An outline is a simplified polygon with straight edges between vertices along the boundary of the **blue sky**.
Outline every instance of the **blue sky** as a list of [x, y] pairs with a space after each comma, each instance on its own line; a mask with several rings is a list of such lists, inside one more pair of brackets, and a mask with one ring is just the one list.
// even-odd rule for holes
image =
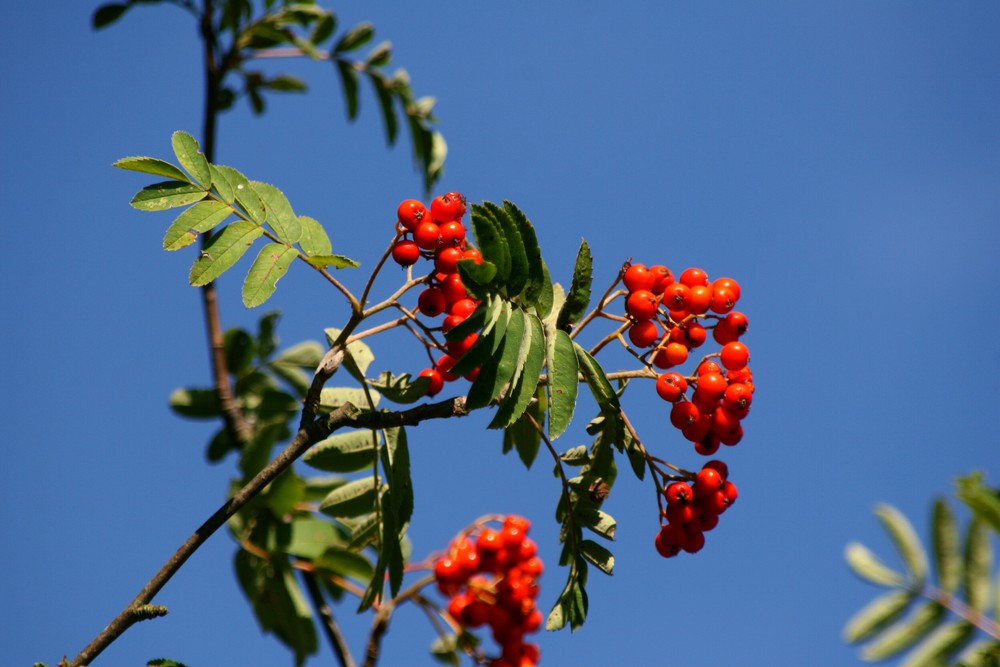
[[[591, 615], [582, 631], [540, 635], [544, 665], [619, 664], [749, 665], [844, 665], [858, 662], [839, 634], [846, 619], [878, 591], [852, 577], [842, 559], [844, 544], [856, 538], [895, 560], [870, 511], [881, 500], [902, 508], [924, 536], [932, 497], [950, 493], [953, 477], [980, 468], [997, 478], [996, 397], [1000, 220], [1000, 5], [991, 2], [507, 3], [349, 3], [336, 9], [344, 26], [372, 20], [421, 95], [433, 95], [450, 152], [440, 191], [459, 190], [474, 200], [513, 200], [532, 218], [553, 276], [567, 284], [580, 237], [594, 248], [596, 284], [608, 284], [625, 258], [739, 279], [757, 390], [744, 441], [727, 458], [742, 496], [699, 554], [664, 561], [652, 550], [656, 511], [650, 486], [622, 477], [606, 507], [619, 521], [615, 577], [590, 576]], [[0, 379], [7, 457], [0, 486], [6, 547], [0, 554], [0, 615], [4, 622], [3, 663], [22, 664], [72, 657], [130, 600], [162, 562], [224, 498], [233, 461], [209, 468], [202, 460], [210, 427], [172, 417], [165, 400], [175, 387], [207, 383], [208, 369], [197, 295], [185, 282], [191, 258], [159, 249], [169, 217], [136, 212], [126, 202], [147, 180], [109, 167], [123, 155], [169, 156], [171, 131], [198, 132], [201, 90], [196, 35], [188, 16], [170, 7], [140, 7], [107, 31], [89, 30], [90, 2], [12, 4], [0, 62], [6, 102], [2, 107], [5, 262], [0, 263], [7, 357]], [[310, 81], [309, 95], [274, 97], [262, 121], [241, 108], [222, 118], [217, 160], [284, 189], [297, 210], [325, 223], [336, 250], [371, 266], [389, 238], [396, 204], [422, 193], [406, 145], [387, 151], [373, 98], [365, 92], [360, 121], [348, 125], [333, 69], [318, 63], [278, 63]], [[428, 553], [481, 513], [514, 512], [529, 516], [548, 564], [541, 601], [549, 607], [561, 586], [554, 507], [559, 487], [542, 462], [526, 473], [479, 416], [458, 423], [437, 423], [411, 431], [416, 507], [411, 533], [416, 554]], [[171, 616], [137, 626], [105, 653], [102, 664], [138, 664], [165, 655], [192, 664], [290, 664], [285, 648], [261, 634], [231, 574], [233, 543], [221, 533], [157, 597]], [[315, 338], [347, 317], [338, 297], [305, 271], [291, 271], [265, 309], [281, 308], [283, 343]], [[699, 461], [673, 430], [651, 385], [631, 388], [625, 404], [644, 437], [665, 457], [693, 468]], [[426, 664], [432, 630], [418, 613], [406, 611], [393, 620], [382, 664]], [[220, 283], [226, 326], [252, 326], [261, 312], [244, 311], [235, 278]], [[422, 369], [415, 350], [374, 347], [378, 361], [404, 372]], [[340, 612], [357, 654], [369, 622]], [[565, 447], [585, 442], [581, 423], [563, 437]], [[311, 664], [331, 664], [328, 650]], [[607, 366], [628, 364], [611, 354]]]

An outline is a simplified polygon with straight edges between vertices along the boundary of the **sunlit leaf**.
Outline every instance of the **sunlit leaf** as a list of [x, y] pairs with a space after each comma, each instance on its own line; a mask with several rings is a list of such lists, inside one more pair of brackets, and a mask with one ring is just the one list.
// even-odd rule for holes
[[947, 663], [949, 658], [960, 650], [972, 637], [976, 630], [975, 626], [965, 621], [959, 621], [938, 627], [907, 655], [906, 659], [900, 663], [900, 667], [934, 667]]
[[210, 283], [234, 265], [263, 233], [263, 229], [254, 223], [242, 220], [237, 220], [226, 227], [220, 234], [216, 235], [202, 251], [192, 266], [189, 276], [189, 281], [192, 286], [201, 286]]
[[376, 488], [375, 478], [370, 475], [348, 483], [334, 490], [324, 498], [320, 505], [320, 511], [330, 516], [337, 517], [356, 517], [372, 511], [374, 507]]
[[954, 591], [959, 585], [963, 570], [959, 544], [960, 537], [955, 517], [949, 505], [944, 499], [939, 498], [935, 501], [932, 513], [932, 539], [933, 551], [940, 589], [950, 593]]
[[550, 439], [554, 440], [564, 433], [571, 422], [575, 409], [579, 385], [579, 367], [573, 343], [566, 332], [561, 330], [552, 330], [547, 341], [547, 383], [549, 414], [548, 430]]
[[194, 204], [180, 214], [168, 228], [163, 241], [163, 249], [170, 251], [177, 250], [190, 245], [197, 239], [198, 235], [214, 228], [231, 215], [232, 209], [225, 203], [215, 200], [206, 200]]
[[844, 640], [848, 643], [857, 643], [873, 636], [903, 615], [914, 598], [913, 593], [903, 590], [893, 590], [876, 598], [854, 615], [848, 622], [843, 631]]
[[311, 217], [307, 216], [298, 216], [301, 232], [298, 242], [303, 251], [310, 256], [318, 256], [331, 255], [332, 251], [332, 247], [330, 239], [322, 225], [318, 221]]
[[177, 181], [167, 181], [146, 186], [133, 197], [130, 203], [136, 209], [147, 211], [160, 211], [188, 205], [204, 199], [207, 195], [207, 191], [198, 186], [187, 182]]
[[176, 166], [162, 160], [150, 157], [127, 157], [116, 161], [112, 166], [122, 169], [161, 176], [170, 179], [183, 182], [189, 182], [188, 176]]
[[242, 293], [244, 305], [249, 308], [255, 307], [265, 302], [275, 291], [277, 282], [286, 274], [291, 263], [297, 255], [297, 251], [293, 248], [280, 243], [272, 243], [263, 247], [252, 265], [243, 285]]
[[591, 540], [583, 540], [579, 545], [580, 552], [587, 560], [596, 566], [606, 574], [612, 575], [615, 561], [613, 554], [607, 549], [601, 545]]
[[592, 270], [592, 258], [589, 246], [585, 240], [581, 240], [575, 263], [574, 272], [569, 292], [558, 316], [557, 327], [561, 329], [567, 329], [569, 325], [577, 322], [585, 315], [591, 296]]
[[878, 585], [889, 587], [900, 587], [906, 583], [906, 576], [888, 567], [864, 545], [856, 542], [848, 543], [845, 552], [845, 558], [852, 571], [861, 578]]
[[887, 531], [902, 559], [911, 577], [917, 582], [922, 582], [926, 579], [928, 568], [928, 561], [926, 553], [915, 530], [909, 521], [898, 509], [886, 504], [881, 504], [876, 507], [875, 513]]
[[317, 469], [330, 472], [353, 472], [363, 470], [372, 466], [375, 460], [375, 453], [376, 443], [381, 440], [369, 430], [360, 430], [351, 432], [335, 434], [317, 443], [307, 451], [303, 458], [303, 462]]
[[249, 184], [263, 203], [267, 213], [267, 223], [283, 243], [290, 245], [297, 243], [301, 236], [301, 226], [298, 218], [295, 214], [287, 198], [281, 190], [269, 184], [254, 181]]
[[862, 650], [861, 658], [867, 661], [878, 661], [887, 659], [901, 653], [917, 643], [935, 628], [944, 616], [943, 609], [937, 603], [927, 603], [918, 608], [915, 612], [888, 628]]
[[987, 526], [984, 522], [975, 516], [968, 526], [965, 544], [965, 550], [963, 587], [968, 605], [974, 610], [981, 613], [985, 612], [991, 605], [991, 574], [993, 566], [993, 550]]
[[212, 181], [209, 164], [204, 154], [200, 152], [198, 141], [188, 133], [181, 131], [175, 131], [172, 136], [172, 145], [176, 156], [182, 167], [201, 185], [206, 188], [210, 187]]
[[391, 372], [387, 371], [380, 375], [378, 379], [369, 381], [370, 386], [376, 389], [389, 400], [396, 403], [405, 404], [413, 403], [426, 397], [430, 381], [430, 377], [419, 377], [411, 381], [411, 376], [405, 373], [395, 377]]

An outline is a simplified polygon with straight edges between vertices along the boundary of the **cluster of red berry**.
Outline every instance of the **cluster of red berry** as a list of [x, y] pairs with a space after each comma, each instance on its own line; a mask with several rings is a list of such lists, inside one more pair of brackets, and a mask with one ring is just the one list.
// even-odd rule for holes
[[[748, 414], [753, 394], [753, 376], [748, 366], [750, 350], [738, 339], [747, 331], [748, 321], [745, 315], [733, 310], [740, 296], [740, 285], [732, 278], [719, 278], [712, 282], [701, 268], [688, 268], [676, 279], [667, 267], [632, 264], [624, 272], [623, 281], [628, 291], [626, 310], [632, 323], [628, 331], [630, 341], [639, 348], [651, 348], [646, 353], [652, 366], [664, 370], [686, 363], [690, 350], [702, 346], [711, 328], [714, 340], [722, 346], [720, 352], [706, 356], [693, 376], [686, 377], [674, 371], [659, 374], [656, 385], [657, 393], [665, 400], [675, 404], [671, 411], [670, 420], [702, 455], [713, 455], [721, 444], [736, 445], [744, 435], [741, 420]], [[686, 395], [689, 384], [696, 388], [689, 400]], [[715, 321], [706, 327], [701, 321]], [[712, 362], [711, 357], [718, 357], [720, 363]]]
[[656, 550], [664, 557], [675, 557], [681, 550], [691, 553], [699, 551], [705, 544], [704, 533], [713, 529], [718, 523], [720, 515], [737, 500], [738, 494], [737, 486], [728, 480], [728, 467], [723, 461], [713, 460], [705, 464], [691, 484], [685, 481], [676, 481], [668, 485], [662, 493], [666, 500], [667, 506], [661, 517], [666, 519], [655, 539]]
[[[420, 313], [432, 319], [446, 313], [441, 326], [442, 331], [446, 332], [466, 319], [476, 308], [479, 302], [469, 297], [457, 268], [460, 259], [470, 259], [478, 263], [482, 261], [480, 252], [466, 243], [466, 228], [461, 221], [466, 211], [466, 200], [460, 193], [451, 192], [432, 199], [430, 210], [419, 200], [405, 200], [398, 206], [397, 217], [403, 236], [395, 244], [391, 253], [394, 260], [402, 266], [412, 266], [422, 257], [433, 262], [435, 271], [430, 278], [430, 284], [419, 294], [417, 306]], [[475, 341], [479, 334], [473, 333], [462, 340], [448, 342], [446, 346], [447, 353], [441, 356], [432, 368], [424, 369], [418, 376], [431, 378], [426, 395], [433, 396], [442, 390], [444, 382], [458, 379], [449, 370]], [[465, 376], [473, 380], [478, 369]]]
[[458, 623], [471, 629], [488, 625], [501, 650], [501, 656], [488, 663], [493, 667], [534, 667], [539, 659], [539, 646], [524, 641], [525, 635], [540, 630], [543, 618], [536, 604], [539, 587], [537, 581], [544, 569], [534, 541], [526, 537], [531, 525], [527, 518], [508, 514], [499, 530], [482, 525], [453, 541], [447, 553], [435, 562], [434, 573], [439, 590], [450, 597], [447, 607], [448, 614]]

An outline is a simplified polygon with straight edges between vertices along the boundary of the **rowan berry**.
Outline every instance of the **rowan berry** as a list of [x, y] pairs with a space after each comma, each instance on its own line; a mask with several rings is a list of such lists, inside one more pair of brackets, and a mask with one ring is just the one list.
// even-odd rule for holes
[[687, 532], [686, 530], [684, 543], [682, 544], [682, 548], [685, 552], [692, 553], [696, 553], [704, 547], [705, 541], [704, 534], [700, 531]]
[[444, 318], [441, 326], [442, 332], [447, 333], [456, 326], [464, 321], [466, 317], [458, 315], [450, 314]]
[[626, 303], [627, 312], [637, 321], [650, 321], [655, 315], [659, 304], [656, 296], [651, 292], [647, 290], [639, 290], [629, 294]]
[[703, 497], [722, 488], [725, 480], [717, 470], [708, 467], [704, 467], [697, 474], [693, 489], [695, 497]]
[[702, 469], [709, 468], [718, 472], [724, 480], [728, 479], [729, 472], [727, 464], [720, 460], [711, 460], [704, 464]]
[[694, 493], [691, 485], [686, 482], [672, 482], [665, 490], [664, 495], [667, 501], [668, 505], [682, 505], [689, 504], [694, 499]]
[[675, 404], [670, 413], [670, 422], [675, 428], [682, 429], [698, 421], [701, 415], [697, 407], [689, 401], [682, 401]]
[[658, 394], [663, 400], [674, 403], [680, 400], [687, 389], [687, 382], [684, 377], [675, 372], [663, 373], [657, 378], [656, 385], [656, 390]]
[[738, 497], [738, 490], [735, 484], [727, 480], [723, 484], [721, 490], [725, 496], [728, 504], [730, 506], [735, 503]]
[[718, 436], [713, 433], [709, 433], [698, 441], [694, 443], [694, 448], [697, 453], [703, 456], [710, 456], [716, 453], [720, 446], [720, 440]]
[[702, 325], [695, 321], [691, 321], [681, 327], [684, 335], [684, 341], [678, 342], [684, 342], [689, 349], [693, 349], [701, 346], [707, 340], [707, 331]]
[[420, 222], [427, 216], [428, 212], [423, 203], [417, 200], [410, 199], [402, 202], [397, 209], [397, 218], [402, 227], [411, 232], [415, 231]]
[[686, 311], [691, 300], [691, 291], [689, 287], [682, 283], [676, 282], [670, 284], [664, 289], [663, 296], [663, 303], [671, 312], [671, 318], [677, 320], [673, 317], [673, 313], [679, 311]]
[[669, 285], [674, 282], [674, 277], [670, 270], [665, 265], [653, 265], [648, 270], [655, 278], [654, 283], [650, 291], [658, 295], [662, 294]]
[[713, 337], [718, 344], [723, 345], [737, 340], [747, 331], [748, 325], [747, 316], [740, 312], [733, 311], [727, 314], [725, 318], [719, 320], [713, 330]]
[[460, 246], [466, 240], [466, 229], [463, 224], [457, 221], [449, 221], [439, 225], [440, 243], [445, 246]]
[[690, 288], [690, 299], [686, 308], [690, 314], [699, 315], [706, 313], [710, 308], [712, 301], [712, 293], [711, 288], [705, 285], [697, 285]]
[[702, 413], [697, 420], [681, 429], [681, 433], [684, 438], [693, 443], [697, 443], [701, 441], [709, 435], [711, 427], [711, 415]]
[[696, 369], [696, 373], [699, 377], [709, 373], [717, 373], [721, 374], [722, 370], [721, 366], [717, 363], [711, 360], [707, 360], [700, 363]]
[[479, 334], [474, 332], [470, 334], [463, 339], [458, 341], [449, 341], [446, 345], [446, 349], [449, 355], [456, 359], [460, 359], [472, 346], [478, 338]]
[[727, 433], [719, 435], [719, 440], [723, 445], [730, 446], [735, 446], [741, 441], [744, 434], [744, 430], [742, 425], [737, 425], [733, 430]]
[[468, 259], [474, 261], [478, 265], [482, 264], [483, 259], [481, 254], [479, 250], [475, 248], [467, 248], [463, 253], [462, 259]]
[[708, 400], [709, 399], [716, 401], [723, 395], [727, 387], [727, 383], [725, 378], [720, 372], [708, 372], [698, 376], [695, 392], [703, 396]]
[[463, 318], [466, 318], [474, 312], [477, 306], [476, 300], [466, 298], [453, 302], [448, 308], [449, 314], [458, 316]]
[[731, 311], [735, 305], [736, 299], [732, 291], [725, 287], [720, 287], [713, 283], [712, 290], [712, 298], [710, 308], [713, 312], [720, 314], [725, 314]]
[[436, 222], [441, 223], [460, 220], [466, 211], [466, 200], [462, 194], [455, 192], [451, 192], [437, 197], [432, 200], [430, 210], [432, 219]]
[[654, 321], [648, 320], [649, 321], [638, 322], [634, 323], [628, 330], [628, 335], [631, 342], [638, 347], [643, 348], [650, 346], [658, 339], [660, 334], [659, 329]]
[[732, 295], [734, 303], [740, 299], [741, 292], [740, 286], [737, 281], [731, 278], [722, 277], [715, 280], [712, 283], [713, 290], [722, 289], [727, 289]]
[[427, 396], [433, 396], [439, 393], [443, 389], [444, 380], [440, 373], [436, 370], [432, 368], [422, 370], [418, 375], [418, 377], [429, 377], [430, 381], [426, 393]]
[[746, 345], [737, 341], [724, 344], [720, 354], [720, 359], [724, 367], [728, 370], [733, 371], [737, 371], [745, 368], [749, 360], [749, 351]]
[[445, 296], [446, 300], [448, 304], [453, 304], [460, 300], [468, 298], [468, 294], [460, 275], [456, 273], [447, 274], [440, 282], [440, 287]]
[[444, 311], [447, 305], [445, 297], [442, 291], [436, 287], [427, 287], [418, 296], [418, 310], [424, 315], [428, 317], [436, 317]]
[[439, 227], [436, 223], [429, 221], [422, 221], [414, 232], [414, 240], [420, 249], [427, 250], [436, 250], [440, 236]]
[[447, 247], [443, 246], [435, 252], [434, 264], [436, 271], [447, 274], [454, 273], [457, 271], [458, 260], [462, 259], [463, 252], [459, 248], [451, 246]]
[[722, 402], [722, 407], [743, 419], [748, 413], [752, 402], [753, 392], [750, 385], [742, 383], [732, 383], [729, 377], [730, 383], [723, 395]]
[[451, 382], [457, 380], [458, 377], [450, 372], [457, 360], [446, 354], [440, 357], [435, 364], [434, 368], [441, 376], [445, 382]]
[[719, 436], [720, 440], [727, 435], [736, 433], [740, 426], [740, 417], [723, 407], [721, 407], [712, 413], [712, 422], [711, 427], [713, 432]]
[[633, 264], [623, 273], [623, 282], [628, 290], [631, 292], [642, 290], [651, 291], [656, 281], [656, 276], [649, 271], [645, 265], [641, 264]]
[[678, 525], [669, 523], [662, 526], [655, 539], [655, 546], [658, 553], [665, 558], [676, 556], [681, 550], [686, 537], [683, 528]]
[[678, 278], [679, 282], [691, 287], [702, 285], [703, 286], [707, 286], [709, 282], [707, 273], [703, 269], [691, 267], [683, 271]]
[[420, 249], [414, 241], [405, 239], [397, 242], [393, 247], [391, 254], [394, 261], [401, 266], [409, 266], [415, 264], [418, 260], [420, 256]]

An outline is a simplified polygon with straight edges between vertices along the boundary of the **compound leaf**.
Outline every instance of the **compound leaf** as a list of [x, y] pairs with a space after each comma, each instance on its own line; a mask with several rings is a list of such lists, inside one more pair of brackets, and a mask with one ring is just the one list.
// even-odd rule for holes
[[893, 570], [887, 566], [865, 546], [857, 542], [853, 542], [848, 544], [845, 550], [845, 558], [849, 566], [855, 574], [861, 578], [878, 585], [889, 587], [899, 587], [905, 585], [906, 579], [902, 574]]
[[905, 619], [892, 626], [862, 650], [862, 659], [873, 662], [887, 659], [901, 653], [917, 643], [924, 637], [939, 623], [943, 616], [943, 608], [935, 603], [929, 603], [920, 607]]
[[191, 245], [197, 238], [199, 234], [209, 231], [225, 220], [232, 212], [231, 207], [224, 203], [216, 200], [206, 200], [197, 202], [181, 213], [168, 228], [163, 241], [164, 250], [173, 251]]
[[272, 243], [263, 247], [252, 265], [243, 285], [242, 294], [244, 305], [249, 308], [255, 307], [265, 302], [275, 291], [277, 281], [286, 274], [291, 263], [299, 253], [293, 248], [280, 243]]
[[136, 209], [147, 211], [161, 211], [188, 205], [204, 199], [207, 195], [207, 191], [197, 185], [182, 181], [166, 181], [146, 186], [133, 197], [130, 203]]
[[127, 157], [114, 162], [113, 166], [117, 168], [161, 176], [170, 179], [185, 182], [189, 182], [188, 176], [176, 166], [160, 159], [149, 157]]
[[343, 473], [363, 470], [373, 465], [378, 438], [371, 431], [363, 430], [359, 430], [331, 436], [315, 444], [303, 457], [304, 462], [314, 468], [325, 471]]
[[267, 222], [281, 241], [288, 245], [298, 242], [301, 235], [301, 225], [284, 193], [273, 185], [254, 181], [249, 184], [263, 203], [266, 211]]
[[906, 517], [896, 508], [886, 504], [881, 504], [876, 508], [875, 513], [889, 534], [909, 573], [916, 583], [921, 583], [926, 579], [928, 568], [928, 561], [926, 553], [912, 525]]
[[585, 240], [581, 240], [575, 263], [574, 272], [569, 292], [559, 314], [556, 327], [562, 329], [567, 330], [570, 324], [576, 323], [584, 316], [591, 297], [592, 277], [592, 258], [589, 246]]
[[201, 286], [210, 283], [234, 265], [263, 233], [263, 229], [254, 223], [243, 220], [237, 220], [228, 226], [211, 240], [194, 263], [189, 274], [189, 281], [192, 286]]
[[554, 440], [564, 433], [571, 421], [575, 410], [579, 384], [579, 365], [572, 341], [566, 332], [561, 330], [554, 330], [546, 332], [550, 335], [546, 341], [547, 386], [549, 415], [548, 432], [550, 440]]
[[172, 136], [172, 147], [179, 162], [196, 181], [205, 188], [211, 187], [212, 176], [209, 164], [204, 154], [200, 151], [198, 141], [188, 133], [181, 131], [175, 131]]
[[844, 641], [853, 644], [870, 638], [903, 615], [914, 598], [911, 592], [903, 590], [893, 590], [879, 596], [869, 603], [852, 617], [845, 626], [843, 633]]
[[943, 498], [939, 498], [935, 501], [932, 513], [932, 543], [935, 562], [940, 588], [946, 592], [953, 592], [958, 586], [962, 576], [963, 566], [959, 549], [959, 533], [955, 517], [948, 503]]

